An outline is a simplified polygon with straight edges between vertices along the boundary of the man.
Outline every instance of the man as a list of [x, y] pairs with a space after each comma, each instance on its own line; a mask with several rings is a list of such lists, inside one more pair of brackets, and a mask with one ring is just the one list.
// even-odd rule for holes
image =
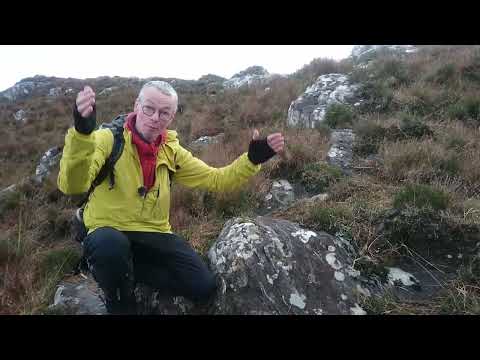
[[[108, 181], [104, 181], [93, 190], [84, 211], [84, 221], [89, 233], [84, 241], [84, 252], [90, 271], [104, 292], [107, 311], [111, 314], [135, 313], [134, 282], [141, 282], [172, 295], [183, 296], [199, 303], [206, 303], [215, 292], [216, 286], [214, 277], [200, 257], [184, 239], [172, 233], [169, 221], [170, 199], [170, 180], [192, 188], [203, 188], [212, 191], [228, 191], [239, 187], [260, 170], [261, 164], [283, 150], [284, 139], [281, 133], [272, 134], [260, 141], [256, 129], [247, 154], [243, 154], [229, 165], [222, 168], [212, 168], [179, 145], [176, 131], [166, 130], [175, 117], [178, 104], [177, 92], [167, 83], [160, 81], [150, 81], [143, 86], [134, 105], [134, 111], [126, 117], [123, 133], [125, 143], [123, 151], [115, 166], [115, 185], [111, 188]], [[113, 148], [113, 133], [107, 129], [93, 131], [96, 125], [95, 92], [87, 85], [77, 96], [74, 108], [74, 127], [68, 130], [58, 176], [58, 187], [65, 194], [86, 193]]]

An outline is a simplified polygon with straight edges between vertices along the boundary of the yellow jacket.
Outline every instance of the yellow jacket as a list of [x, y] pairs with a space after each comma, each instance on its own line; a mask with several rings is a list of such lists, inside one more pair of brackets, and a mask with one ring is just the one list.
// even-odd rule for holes
[[[143, 176], [136, 146], [132, 142], [130, 130], [124, 129], [125, 147], [115, 166], [115, 185], [110, 191], [108, 178], [94, 189], [84, 210], [84, 221], [89, 233], [100, 227], [109, 226], [121, 231], [172, 232], [169, 221], [170, 199], [170, 182], [168, 169], [173, 172], [172, 180], [191, 188], [200, 188], [219, 192], [235, 190], [260, 170], [261, 166], [252, 164], [245, 153], [229, 165], [221, 168], [214, 168], [195, 157], [179, 144], [176, 131], [168, 130], [166, 143], [160, 147], [157, 157], [155, 184], [143, 198], [137, 191], [143, 184]], [[113, 146], [113, 133], [108, 129], [101, 129], [86, 135], [77, 132], [74, 128], [70, 128], [67, 133], [57, 181], [60, 191], [68, 195], [86, 193], [111, 151]]]

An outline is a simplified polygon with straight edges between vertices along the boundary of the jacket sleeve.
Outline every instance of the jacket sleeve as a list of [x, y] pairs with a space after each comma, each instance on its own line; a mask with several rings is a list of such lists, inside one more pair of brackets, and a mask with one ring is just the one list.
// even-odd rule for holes
[[65, 144], [60, 164], [60, 169], [57, 180], [59, 190], [68, 195], [79, 194], [87, 192], [96, 176], [105, 162], [113, 143], [113, 134], [111, 138], [110, 150], [107, 149], [108, 145], [105, 140], [106, 136], [99, 136], [104, 134], [104, 130], [95, 131], [88, 135], [81, 134], [73, 128], [69, 128], [65, 138]]
[[176, 172], [174, 176], [175, 181], [185, 186], [193, 188], [201, 188], [216, 192], [222, 192], [233, 191], [246, 183], [249, 178], [260, 171], [261, 165], [254, 165], [248, 158], [247, 153], [243, 154], [227, 166], [220, 168], [211, 167], [201, 160], [195, 157], [187, 150], [180, 146], [176, 153]]

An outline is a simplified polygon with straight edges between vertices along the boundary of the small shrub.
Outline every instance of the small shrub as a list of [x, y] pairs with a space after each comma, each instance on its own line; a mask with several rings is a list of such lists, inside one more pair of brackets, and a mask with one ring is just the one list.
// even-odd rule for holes
[[406, 138], [414, 138], [419, 139], [426, 136], [432, 136], [433, 134], [432, 130], [423, 122], [419, 118], [411, 116], [407, 114], [401, 114], [401, 122], [400, 129]]
[[439, 175], [446, 174], [450, 176], [455, 176], [459, 174], [461, 170], [461, 165], [457, 155], [453, 153], [449, 153], [445, 158], [443, 157], [439, 158], [434, 162], [434, 166], [438, 169], [437, 171]]
[[439, 84], [444, 84], [451, 83], [454, 79], [456, 74], [456, 70], [455, 65], [451, 63], [447, 63], [440, 67], [437, 71], [434, 77], [432, 77], [432, 81], [433, 81]]
[[467, 141], [463, 138], [459, 136], [452, 136], [447, 140], [446, 147], [447, 149], [458, 150], [462, 150], [465, 146], [467, 143]]
[[315, 123], [315, 128], [322, 136], [326, 137], [330, 137], [332, 131], [330, 127], [326, 124], [323, 122], [319, 122]]
[[0, 266], [4, 264], [9, 259], [11, 251], [11, 246], [10, 242], [12, 242], [6, 237], [1, 237], [0, 240]]
[[288, 150], [290, 154], [289, 158], [287, 160], [283, 160], [279, 162], [270, 170], [269, 175], [270, 178], [282, 178], [287, 179], [290, 181], [298, 181], [301, 177], [302, 171], [307, 164], [315, 162], [317, 159], [317, 155], [315, 154], [315, 150], [304, 144], [297, 142], [288, 145]]
[[361, 112], [365, 113], [374, 112], [384, 112], [389, 111], [391, 106], [394, 95], [392, 88], [382, 81], [376, 81], [371, 79], [364, 83], [357, 95], [364, 100], [358, 108]]
[[342, 104], [331, 104], [327, 109], [325, 115], [324, 122], [332, 128], [342, 127], [348, 124], [351, 124], [354, 116], [352, 108], [350, 106]]
[[448, 108], [448, 114], [453, 118], [465, 121], [468, 120], [480, 121], [480, 98], [472, 96], [469, 96], [453, 105]]
[[338, 167], [330, 165], [326, 163], [315, 163], [306, 165], [301, 176], [301, 182], [304, 186], [307, 191], [317, 193], [325, 192], [328, 187], [332, 184], [339, 180], [342, 176], [342, 171]]
[[461, 76], [465, 79], [472, 82], [480, 82], [480, 55], [477, 50], [477, 54], [471, 59], [471, 63], [461, 69]]
[[16, 209], [20, 206], [22, 199], [22, 193], [16, 189], [10, 193], [4, 195], [4, 197], [0, 202], [0, 219], [6, 213], [12, 210]]
[[204, 202], [204, 207], [210, 211], [214, 211], [219, 216], [223, 218], [235, 217], [251, 211], [257, 201], [256, 194], [249, 189], [242, 189], [234, 192], [222, 193], [205, 193]]
[[471, 258], [467, 263], [460, 267], [459, 271], [460, 279], [465, 282], [476, 286], [480, 285], [480, 256], [477, 255]]
[[68, 248], [62, 248], [52, 249], [43, 254], [39, 264], [39, 273], [43, 278], [60, 277], [74, 270], [75, 267], [81, 257], [80, 251], [75, 248], [66, 247]]
[[451, 251], [458, 251], [460, 244], [464, 243], [465, 239], [465, 234], [460, 225], [445, 217], [442, 217], [439, 212], [431, 207], [420, 207], [405, 206], [404, 208], [386, 213], [383, 217], [382, 229], [381, 233], [384, 241], [382, 242], [383, 246], [388, 247], [397, 246], [400, 250], [403, 244], [425, 256], [442, 256]]
[[408, 75], [407, 69], [405, 64], [402, 60], [394, 58], [387, 58], [377, 61], [375, 71], [375, 77], [378, 79], [388, 79], [395, 78], [395, 82], [389, 84], [396, 86], [400, 85], [407, 84], [409, 80]]
[[408, 185], [399, 192], [396, 195], [394, 199], [394, 207], [399, 208], [407, 206], [413, 206], [418, 208], [425, 207], [430, 207], [436, 210], [443, 210], [447, 208], [449, 201], [449, 195], [443, 192], [435, 189], [430, 186], [418, 184], [414, 184], [412, 185]]
[[355, 142], [353, 147], [353, 151], [357, 154], [361, 156], [377, 153], [380, 144], [383, 140], [386, 135], [386, 129], [378, 123], [371, 121], [365, 121], [367, 122], [358, 123], [354, 128], [356, 136]]
[[464, 216], [465, 220], [470, 220], [474, 223], [480, 223], [480, 200], [478, 199], [469, 199], [464, 202], [463, 206]]
[[313, 228], [318, 231], [324, 231], [328, 233], [333, 234], [341, 230], [347, 219], [351, 218], [351, 215], [346, 208], [336, 207], [325, 207], [317, 205], [312, 207], [309, 217], [308, 221]]

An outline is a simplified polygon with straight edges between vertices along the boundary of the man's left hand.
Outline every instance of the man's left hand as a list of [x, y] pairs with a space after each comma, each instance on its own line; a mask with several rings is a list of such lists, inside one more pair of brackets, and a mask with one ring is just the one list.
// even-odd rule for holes
[[284, 150], [284, 136], [280, 133], [275, 133], [271, 134], [265, 139], [259, 139], [259, 133], [256, 128], [253, 133], [252, 140], [249, 147], [248, 157], [252, 163], [257, 164], [263, 163], [267, 161], [276, 154]]
[[277, 153], [283, 152], [284, 148], [284, 138], [282, 134], [280, 133], [274, 133], [267, 136], [267, 142], [270, 147]]

